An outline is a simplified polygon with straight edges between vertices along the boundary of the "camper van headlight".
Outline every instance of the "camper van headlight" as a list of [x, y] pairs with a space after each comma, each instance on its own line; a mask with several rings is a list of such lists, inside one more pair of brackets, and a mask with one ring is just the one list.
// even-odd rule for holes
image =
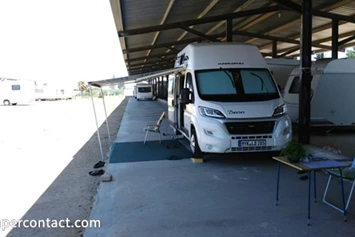
[[202, 106], [198, 107], [200, 115], [203, 116], [219, 118], [223, 118], [225, 117], [222, 112], [221, 112], [218, 110], [210, 108], [204, 107], [200, 107]]
[[276, 108], [275, 109], [273, 115], [274, 116], [280, 116], [286, 114], [287, 110], [286, 106], [287, 105], [283, 104], [281, 105]]

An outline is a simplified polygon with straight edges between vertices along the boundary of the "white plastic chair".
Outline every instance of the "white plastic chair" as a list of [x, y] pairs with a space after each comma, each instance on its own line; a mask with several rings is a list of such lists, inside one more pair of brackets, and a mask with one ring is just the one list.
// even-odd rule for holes
[[161, 132], [160, 130], [162, 121], [163, 121], [166, 116], [165, 112], [163, 112], [158, 120], [155, 124], [149, 124], [149, 122], [143, 130], [146, 131], [145, 139], [144, 140], [144, 144], [146, 144], [146, 140], [148, 136], [149, 131], [150, 132], [159, 134], [159, 140], [161, 144]]
[[[342, 213], [344, 212], [343, 208], [341, 208], [331, 203], [326, 200], [326, 196], [329, 188], [330, 183], [333, 177], [334, 176], [340, 178], [340, 173], [338, 169], [330, 169], [332, 170], [327, 170], [327, 172], [329, 175], [328, 181], [324, 192], [323, 199], [323, 203], [324, 203], [334, 208]], [[342, 172], [343, 180], [348, 180], [352, 182], [351, 188], [347, 200], [345, 200], [346, 203], [345, 208], [345, 212], [347, 211], [352, 195], [355, 185], [355, 173], [349, 171], [349, 169], [345, 168], [347, 169], [342, 169]]]

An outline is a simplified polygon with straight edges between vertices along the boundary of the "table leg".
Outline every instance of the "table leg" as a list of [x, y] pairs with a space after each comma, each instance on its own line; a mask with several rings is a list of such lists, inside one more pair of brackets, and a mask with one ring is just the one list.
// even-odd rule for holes
[[309, 227], [310, 225], [310, 217], [311, 219], [310, 214], [310, 201], [311, 197], [310, 199], [311, 193], [311, 171], [309, 171], [308, 174], [308, 182], [309, 180], [308, 185], [308, 221], [307, 223]]
[[316, 189], [317, 191], [316, 186], [316, 171], [313, 171], [314, 175], [314, 201], [316, 204], [317, 200], [317, 194]]
[[342, 170], [340, 167], [339, 170], [341, 181], [342, 197], [343, 207], [344, 221], [347, 221], [346, 216], [346, 209], [345, 200], [344, 193], [343, 178]]
[[277, 174], [277, 183], [276, 198], [276, 206], [278, 206], [279, 196], [279, 186], [280, 170], [280, 162], [276, 162], [278, 163], [277, 167], [278, 165], [277, 171], [278, 169]]

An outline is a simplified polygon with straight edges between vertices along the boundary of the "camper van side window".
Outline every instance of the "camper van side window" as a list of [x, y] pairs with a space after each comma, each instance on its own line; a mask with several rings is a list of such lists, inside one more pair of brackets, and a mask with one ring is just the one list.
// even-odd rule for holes
[[187, 88], [191, 91], [189, 92], [193, 92], [193, 88], [192, 79], [191, 73], [187, 73], [186, 78], [186, 88]]
[[301, 77], [298, 76], [294, 77], [294, 78], [291, 84], [289, 91], [289, 93], [298, 94], [300, 90], [300, 78]]
[[11, 88], [12, 86], [12, 90], [20, 90], [21, 89], [20, 85], [12, 85]]

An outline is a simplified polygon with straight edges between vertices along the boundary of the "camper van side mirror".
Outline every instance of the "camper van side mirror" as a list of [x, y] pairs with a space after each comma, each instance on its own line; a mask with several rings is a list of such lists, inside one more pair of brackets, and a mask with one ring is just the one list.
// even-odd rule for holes
[[182, 90], [181, 88], [180, 99], [179, 97], [180, 104], [189, 104], [190, 102], [190, 98], [189, 100], [190, 94], [190, 90], [187, 88], [183, 88]]

